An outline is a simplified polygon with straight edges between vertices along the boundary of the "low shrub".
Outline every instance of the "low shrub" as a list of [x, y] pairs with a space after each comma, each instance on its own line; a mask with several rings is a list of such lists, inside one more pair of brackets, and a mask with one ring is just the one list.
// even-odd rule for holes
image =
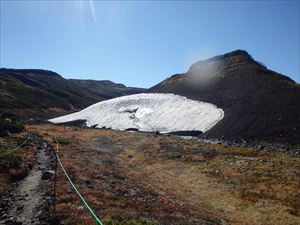
[[154, 225], [156, 224], [152, 221], [147, 219], [140, 219], [122, 220], [106, 219], [103, 221], [105, 225]]
[[63, 145], [67, 145], [71, 144], [71, 141], [70, 141], [66, 139], [61, 138], [57, 138], [56, 141], [53, 137], [53, 141], [55, 144], [57, 140], [57, 143]]
[[15, 116], [11, 114], [4, 114], [0, 115], [0, 137], [7, 136], [7, 132], [14, 133], [18, 133], [23, 131], [24, 130], [24, 126], [22, 122]]

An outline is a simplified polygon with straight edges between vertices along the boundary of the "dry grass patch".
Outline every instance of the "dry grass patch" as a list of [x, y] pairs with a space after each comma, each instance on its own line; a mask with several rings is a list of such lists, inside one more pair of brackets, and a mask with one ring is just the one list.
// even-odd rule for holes
[[[299, 224], [300, 174], [300, 159], [291, 157], [282, 153], [269, 153], [247, 148], [229, 147], [218, 144], [206, 144], [193, 140], [186, 140], [176, 137], [138, 132], [125, 132], [109, 130], [86, 129], [49, 125], [33, 125], [27, 127], [30, 131], [38, 133], [54, 147], [53, 136], [67, 140], [69, 144], [61, 144], [59, 148], [60, 154], [66, 169], [83, 195], [96, 211], [103, 218], [113, 224], [125, 224], [131, 220], [138, 222], [145, 219], [156, 224], [220, 224], [224, 223], [235, 224]], [[58, 188], [59, 194], [57, 212], [60, 218], [67, 223], [90, 224], [91, 218], [81, 204], [60, 171], [58, 178]]]
[[34, 143], [30, 141], [18, 149], [18, 150], [8, 154], [7, 153], [16, 147], [20, 145], [23, 141], [27, 139], [27, 133], [20, 133], [18, 134], [14, 134], [10, 136], [5, 138], [1, 138], [0, 143], [1, 141], [0, 150], [0, 197], [4, 192], [9, 184], [15, 181], [20, 180], [26, 176], [27, 176], [28, 172], [30, 168], [33, 164], [35, 159], [36, 151]]

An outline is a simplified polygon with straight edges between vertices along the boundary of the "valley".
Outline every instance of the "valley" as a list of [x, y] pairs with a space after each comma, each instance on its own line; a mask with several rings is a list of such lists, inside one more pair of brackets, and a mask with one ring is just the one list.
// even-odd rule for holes
[[170, 1], [70, 0], [0, 0], [0, 225], [300, 225], [300, 0], [281, 1], [225, 1]]
[[[108, 81], [66, 79], [53, 71], [33, 69], [0, 69], [0, 225], [20, 224], [45, 225], [69, 224], [82, 225], [96, 224], [94, 220], [83, 203], [85, 199], [91, 210], [100, 217], [103, 225], [253, 225], [298, 225], [300, 220], [300, 89], [299, 85], [288, 77], [270, 70], [242, 49], [196, 62], [186, 73], [174, 75], [148, 89], [134, 88]], [[79, 199], [73, 187], [77, 187], [84, 199]], [[62, 163], [57, 166], [55, 154], [56, 150]]]
[[[55, 135], [59, 143], [59, 154], [66, 170], [85, 199], [103, 220], [104, 224], [298, 224], [300, 212], [300, 197], [299, 188], [300, 162], [298, 157], [292, 157], [284, 153], [274, 152], [274, 153], [242, 147], [230, 147], [219, 144], [209, 144], [194, 140], [188, 140], [174, 136], [162, 135], [151, 133], [82, 128], [66, 126], [46, 125], [26, 125], [28, 132], [37, 134], [42, 137], [53, 150], [56, 146], [54, 138]], [[57, 188], [56, 213], [59, 220], [65, 224], [94, 224], [93, 219], [76, 195], [60, 169], [58, 173]]]

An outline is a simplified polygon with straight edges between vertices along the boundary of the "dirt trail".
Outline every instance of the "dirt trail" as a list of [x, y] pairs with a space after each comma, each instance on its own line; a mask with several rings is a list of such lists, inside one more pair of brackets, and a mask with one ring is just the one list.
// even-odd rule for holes
[[40, 137], [32, 135], [32, 140], [36, 143], [37, 149], [36, 162], [26, 178], [11, 185], [3, 196], [0, 203], [0, 224], [10, 225], [11, 224], [21, 224], [44, 225], [50, 224], [51, 217], [50, 206], [51, 208], [52, 199], [47, 192], [52, 183], [51, 180], [52, 173], [51, 166], [54, 159], [54, 155], [46, 143], [45, 144]]

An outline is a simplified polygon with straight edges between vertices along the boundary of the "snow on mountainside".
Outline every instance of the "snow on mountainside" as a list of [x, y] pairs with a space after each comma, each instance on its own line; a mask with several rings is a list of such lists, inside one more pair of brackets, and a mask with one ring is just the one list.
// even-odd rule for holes
[[165, 133], [167, 132], [182, 131], [191, 131], [196, 130], [204, 132], [210, 129], [219, 121], [223, 118], [224, 114], [223, 110], [212, 104], [188, 99], [184, 97], [172, 94], [136, 94], [134, 95], [120, 97], [100, 102], [92, 105], [79, 112], [49, 120], [50, 122], [57, 123], [61, 123], [79, 120], [86, 120], [88, 127], [95, 126], [99, 128], [103, 127], [110, 128], [117, 130], [125, 130], [131, 128], [135, 128], [142, 131], [157, 131]]

